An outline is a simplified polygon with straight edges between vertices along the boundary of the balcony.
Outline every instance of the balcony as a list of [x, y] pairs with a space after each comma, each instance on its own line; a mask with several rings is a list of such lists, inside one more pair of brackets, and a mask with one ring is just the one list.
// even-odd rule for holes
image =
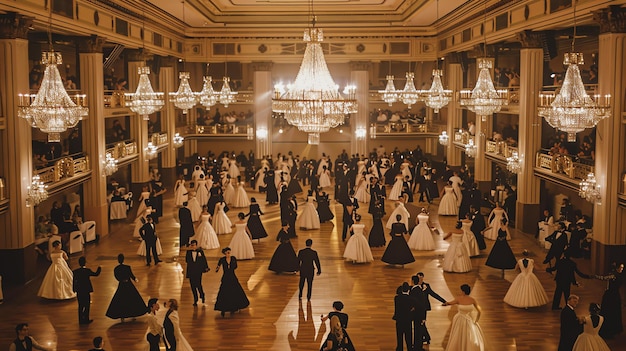
[[536, 153], [535, 169], [533, 173], [538, 177], [563, 186], [577, 192], [579, 188], [579, 181], [586, 178], [589, 173], [594, 172], [594, 161], [590, 159], [580, 158], [569, 155], [550, 155], [549, 150], [543, 149]]
[[206, 136], [217, 137], [226, 137], [245, 138], [254, 137], [254, 128], [252, 124], [231, 124], [227, 123], [223, 124], [220, 123], [212, 125], [188, 125], [186, 137], [198, 138]]
[[69, 187], [79, 183], [87, 179], [91, 176], [91, 171], [89, 163], [89, 156], [82, 154], [78, 154], [70, 156], [64, 157], [52, 161], [52, 165], [35, 170], [34, 174], [39, 175], [42, 182], [47, 185], [49, 194], [53, 194], [61, 191]]
[[130, 115], [132, 113], [129, 108], [125, 106], [125, 100], [124, 91], [110, 90], [104, 90], [104, 104], [105, 108], [104, 112], [105, 118], [110, 117], [114, 117]]
[[135, 160], [138, 156], [137, 145], [136, 141], [132, 140], [127, 140], [107, 145], [106, 153], [110, 153], [118, 162], [118, 167], [129, 163]]
[[474, 140], [474, 144], [475, 142], [475, 136], [470, 135], [468, 131], [459, 129], [459, 130], [455, 131], [454, 134], [453, 145], [464, 150], [465, 149], [465, 145], [469, 143], [469, 140]]
[[413, 123], [407, 120], [402, 120], [397, 122], [373, 123], [370, 126], [370, 135], [372, 139], [383, 137], [404, 137], [408, 136], [413, 137], [417, 137], [421, 136], [428, 137], [437, 137], [442, 130], [445, 130], [446, 125], [442, 125], [423, 123]]
[[507, 158], [512, 156], [513, 152], [518, 152], [518, 148], [513, 146], [508, 145], [505, 141], [497, 141], [487, 140], [485, 146], [485, 157], [492, 160], [497, 162], [506, 164]]

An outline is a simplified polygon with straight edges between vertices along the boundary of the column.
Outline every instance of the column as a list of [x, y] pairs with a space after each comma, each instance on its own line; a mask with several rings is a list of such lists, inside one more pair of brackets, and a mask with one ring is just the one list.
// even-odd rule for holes
[[[543, 51], [539, 34], [529, 31], [524, 31], [519, 35], [522, 46], [520, 53], [520, 73], [519, 128], [518, 148], [519, 156], [522, 161], [522, 169], [517, 178], [517, 193], [516, 218], [521, 219], [539, 218], [541, 214], [540, 203], [540, 181], [534, 174], [535, 153], [541, 148], [541, 117], [537, 115], [538, 97], [543, 85]], [[516, 228], [526, 233], [535, 233], [537, 229], [536, 221], [530, 220], [517, 220]]]
[[98, 234], [105, 235], [109, 233], [108, 210], [106, 187], [106, 178], [103, 174], [103, 164], [106, 152], [104, 112], [104, 83], [102, 46], [107, 39], [95, 36], [88, 38], [84, 38], [80, 44], [81, 52], [79, 56], [80, 62], [80, 89], [86, 96], [90, 115], [83, 122], [83, 141], [84, 149], [90, 160], [90, 165], [92, 172], [92, 177], [83, 185], [84, 215], [84, 220], [92, 220], [97, 223], [96, 228]]
[[165, 96], [165, 104], [160, 113], [161, 132], [167, 133], [169, 145], [162, 152], [162, 162], [160, 171], [163, 176], [163, 181], [168, 185], [174, 185], [177, 178], [176, 169], [176, 149], [173, 143], [173, 138], [176, 132], [176, 120], [178, 113], [183, 113], [175, 107], [170, 98], [168, 93], [177, 91], [179, 82], [175, 60], [171, 60], [159, 69], [158, 82], [159, 91], [163, 91]]
[[[368, 102], [369, 84], [369, 71], [372, 63], [364, 61], [354, 61], [350, 62], [351, 72], [351, 82], [356, 88], [357, 112], [351, 115], [351, 132], [353, 137], [351, 139], [351, 154], [367, 155], [368, 150], [369, 118], [369, 106]], [[365, 135], [362, 137], [356, 137], [358, 130]]]
[[[446, 129], [449, 139], [449, 144], [445, 151], [448, 166], [461, 166], [462, 159], [461, 156], [461, 150], [453, 146], [452, 144], [454, 140], [454, 130], [462, 127], [462, 120], [463, 112], [459, 105], [458, 99], [454, 97], [445, 110], [447, 113], [447, 125]], [[449, 63], [447, 71], [443, 75], [447, 75], [448, 83], [448, 88], [457, 93], [464, 88], [463, 85], [463, 70], [460, 62], [457, 62], [450, 57], [445, 60]]]
[[28, 41], [27, 37], [28, 29], [33, 23], [32, 18], [13, 13], [9, 13], [0, 16], [0, 80], [1, 115], [6, 117], [6, 130], [0, 130], [0, 158], [2, 174], [5, 180], [5, 194], [9, 200], [8, 211], [0, 215], [0, 252], [0, 273], [6, 282], [23, 283], [33, 278], [36, 273], [36, 254], [34, 250], [34, 209], [26, 206], [27, 193], [26, 187], [30, 185], [32, 177], [32, 134], [31, 127], [27, 121], [18, 117], [18, 93], [28, 93], [29, 89]]
[[[138, 155], [138, 159], [131, 164], [131, 189], [136, 194], [141, 193], [141, 186], [150, 181], [149, 168], [149, 160], [146, 156], [145, 151], [149, 140], [147, 123], [140, 115], [134, 114], [131, 117], [131, 128], [130, 132], [133, 139], [137, 141]], [[135, 93], [139, 79], [138, 68], [146, 65], [143, 53], [139, 52], [133, 52], [133, 55], [130, 55], [128, 65], [128, 92]], [[154, 73], [152, 71], [149, 78], [153, 77]]]
[[600, 23], [598, 74], [598, 89], [600, 94], [612, 94], [612, 116], [598, 123], [596, 134], [595, 165], [595, 172], [598, 183], [602, 185], [601, 190], [602, 202], [594, 206], [594, 221], [592, 251], [592, 273], [604, 273], [608, 271], [610, 262], [618, 259], [622, 259], [626, 253], [626, 209], [619, 205], [618, 193], [620, 193], [623, 173], [626, 168], [624, 156], [626, 149], [624, 141], [626, 137], [624, 119], [624, 112], [626, 108], [623, 98], [626, 87], [626, 68], [623, 63], [626, 59], [626, 25], [622, 19], [626, 11], [618, 6], [612, 6], [594, 13], [594, 19]]
[[265, 155], [272, 155], [272, 145], [271, 141], [272, 131], [272, 103], [273, 89], [272, 75], [271, 71], [273, 66], [273, 62], [254, 62], [251, 64], [254, 72], [253, 86], [254, 90], [254, 102], [255, 110], [254, 118], [255, 140], [255, 158], [260, 159]]

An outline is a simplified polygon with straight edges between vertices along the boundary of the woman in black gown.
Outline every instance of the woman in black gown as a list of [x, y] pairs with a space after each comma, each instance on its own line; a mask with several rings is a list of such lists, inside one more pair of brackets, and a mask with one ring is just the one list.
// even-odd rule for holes
[[118, 258], [119, 265], [114, 270], [114, 275], [119, 283], [116, 291], [106, 312], [106, 316], [112, 319], [116, 319], [121, 318], [123, 323], [125, 318], [132, 318], [144, 315], [147, 311], [147, 307], [143, 299], [131, 281], [139, 282], [133, 273], [130, 266], [123, 264], [124, 260], [124, 255], [119, 253]]
[[270, 205], [278, 203], [278, 193], [276, 188], [275, 179], [275, 172], [272, 170], [268, 170], [266, 173], [264, 180], [264, 181], [266, 185], [265, 191], [266, 189], [266, 200]]
[[498, 231], [498, 235], [490, 253], [486, 261], [486, 265], [494, 268], [501, 269], [504, 276], [504, 269], [515, 269], [517, 261], [508, 243], [508, 227], [506, 218], [501, 219], [501, 227]]
[[289, 226], [288, 222], [283, 222], [282, 227], [277, 236], [276, 242], [277, 241], [281, 242], [276, 249], [271, 259], [268, 269], [279, 274], [282, 272], [295, 272], [299, 270], [299, 262], [294, 249], [289, 239], [290, 237], [288, 232]]
[[376, 199], [371, 211], [373, 220], [373, 224], [369, 234], [368, 242], [370, 247], [384, 247], [386, 243], [384, 228], [382, 221], [382, 217], [384, 216], [384, 212], [383, 207], [381, 202]]
[[334, 215], [330, 209], [329, 196], [324, 192], [319, 193], [320, 187], [316, 192], [316, 200], [318, 205], [317, 209], [320, 221], [320, 224], [334, 219]]
[[237, 260], [235, 256], [231, 256], [231, 249], [227, 247], [222, 250], [224, 256], [219, 259], [216, 270], [217, 273], [222, 266], [223, 268], [223, 274], [214, 309], [214, 310], [221, 311], [222, 318], [227, 311], [233, 313], [241, 309], [249, 306], [249, 301], [235, 274], [235, 270], [237, 269]]
[[396, 217], [397, 222], [392, 224], [391, 233], [391, 240], [384, 253], [380, 261], [394, 265], [403, 265], [414, 262], [415, 259], [404, 237], [405, 234], [409, 233], [404, 223], [401, 222], [403, 216], [399, 214]]
[[619, 264], [615, 263], [613, 271], [609, 274], [605, 276], [596, 276], [597, 279], [608, 281], [608, 288], [604, 293], [602, 299], [600, 315], [604, 316], [604, 322], [600, 329], [599, 333], [604, 339], [612, 338], [623, 331], [621, 307], [621, 298], [619, 290], [624, 280], [624, 263]]
[[[210, 190], [210, 196], [208, 200], [207, 207], [208, 205], [208, 212], [212, 215], [215, 211], [216, 204], [223, 200], [223, 193], [222, 189], [221, 184], [219, 181], [215, 181], [212, 186]], [[201, 206], [204, 204], [200, 204]]]
[[259, 205], [254, 197], [250, 199], [251, 203], [249, 208], [249, 212], [244, 216], [249, 216], [247, 224], [248, 229], [251, 234], [252, 239], [256, 239], [260, 241], [260, 239], [268, 236], [268, 235], [260, 219], [260, 215], [264, 214], [260, 209]]

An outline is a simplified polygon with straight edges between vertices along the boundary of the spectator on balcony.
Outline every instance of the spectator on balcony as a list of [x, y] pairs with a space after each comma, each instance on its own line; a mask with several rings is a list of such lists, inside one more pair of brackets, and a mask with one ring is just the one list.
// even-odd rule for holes
[[225, 118], [226, 123], [233, 124], [237, 122], [237, 117], [235, 113], [236, 112], [230, 112], [232, 113], [228, 113]]
[[497, 131], [494, 131], [493, 134], [492, 140], [496, 142], [503, 141], [503, 137], [501, 133]]
[[593, 66], [592, 66], [589, 72], [589, 77], [587, 81], [587, 84], [598, 84], [598, 79], [597, 68], [596, 68]]
[[82, 141], [80, 137], [79, 132], [77, 128], [73, 128], [69, 136], [67, 141], [68, 145], [68, 151], [70, 155], [71, 155], [82, 152]]
[[400, 119], [400, 114], [398, 112], [394, 112], [393, 114], [392, 112], [391, 119], [390, 117], [389, 122], [399, 122], [401, 118]]
[[197, 117], [196, 124], [200, 126], [205, 126], [207, 121], [207, 118], [205, 114], [205, 109], [203, 108], [197, 108], [196, 111]]
[[127, 136], [126, 131], [119, 120], [114, 120], [112, 128], [112, 132], [114, 139], [119, 141], [126, 140]]
[[380, 110], [378, 112], [378, 118], [377, 116], [376, 120], [378, 123], [383, 123], [387, 122], [388, 118], [384, 111]]
[[517, 72], [516, 72], [512, 70], [506, 73], [507, 77], [509, 80], [508, 87], [519, 87], [520, 83], [520, 78]]
[[220, 109], [216, 107], [216, 109], [215, 113], [213, 117], [213, 121], [212, 124], [217, 124], [221, 123], [221, 114], [219, 110]]
[[497, 81], [497, 85], [500, 87], [508, 87], [509, 85], [509, 78], [507, 74], [507, 72], [508, 72], [506, 68], [496, 68], [495, 73], [498, 78]]
[[584, 158], [590, 158], [595, 161], [595, 152], [592, 145], [591, 138], [588, 136], [584, 136], [583, 139], [579, 149], [578, 156]]
[[468, 124], [468, 131], [471, 136], [473, 136], [475, 135], [476, 127], [474, 122], [472, 121], [468, 121], [467, 126]]
[[70, 76], [66, 78], [65, 83], [65, 88], [68, 90], [75, 90], [77, 89], [76, 82], [76, 77], [72, 76]]

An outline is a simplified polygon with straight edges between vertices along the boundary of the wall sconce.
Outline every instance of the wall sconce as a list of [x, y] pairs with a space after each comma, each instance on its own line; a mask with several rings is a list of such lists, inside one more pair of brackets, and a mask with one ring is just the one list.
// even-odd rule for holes
[[256, 130], [256, 136], [259, 141], [266, 141], [268, 136], [268, 130], [264, 128], [260, 128]]
[[147, 158], [150, 160], [151, 160], [157, 157], [158, 152], [157, 151], [157, 146], [152, 143], [153, 142], [148, 142], [147, 146], [144, 150]]
[[106, 176], [110, 176], [116, 172], [117, 172], [118, 168], [118, 160], [113, 157], [111, 153], [107, 152], [105, 156], [105, 160], [103, 162], [103, 171], [105, 175]]
[[31, 185], [27, 187], [27, 192], [26, 205], [27, 207], [36, 206], [48, 198], [47, 186], [40, 179], [40, 175], [33, 175]]
[[439, 143], [444, 146], [448, 146], [449, 144], [449, 136], [448, 136], [446, 131], [442, 131], [438, 138], [439, 138]]
[[370, 127], [370, 138], [372, 139], [376, 139], [376, 124], [372, 124]]
[[250, 126], [248, 126], [246, 130], [247, 134], [247, 140], [253, 140], [254, 138], [254, 128]]
[[358, 127], [357, 129], [356, 127], [355, 134], [356, 140], [365, 140], [366, 136], [366, 129], [363, 127]]
[[177, 148], [182, 146], [184, 141], [184, 137], [182, 137], [179, 133], [175, 133], [174, 138], [173, 136], [173, 141], [174, 147], [176, 147]]

